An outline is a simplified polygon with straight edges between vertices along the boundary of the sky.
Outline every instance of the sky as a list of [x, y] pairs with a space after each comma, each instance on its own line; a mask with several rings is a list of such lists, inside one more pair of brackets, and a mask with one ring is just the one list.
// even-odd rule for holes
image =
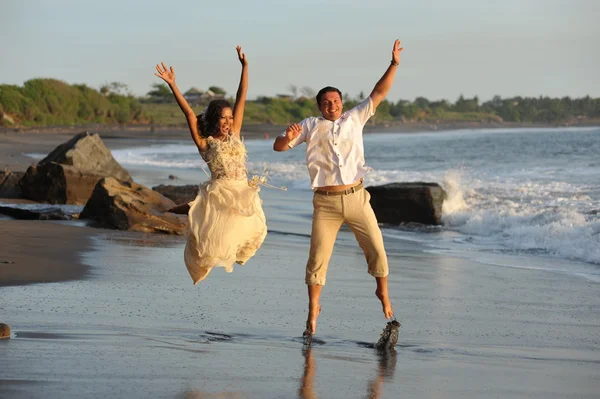
[[2, 0], [0, 10], [0, 84], [20, 85], [31, 78], [52, 78], [97, 88], [109, 82], [125, 82], [132, 94], [140, 96], [151, 90], [151, 84], [163, 81], [154, 76], [155, 65], [162, 61], [175, 68], [178, 85], [183, 92], [193, 86], [202, 89], [217, 85], [234, 95], [241, 71], [234, 46], [241, 44], [249, 62], [249, 98], [291, 93], [291, 85], [317, 90], [331, 84], [354, 98], [361, 94], [368, 95], [389, 64], [394, 40], [400, 39], [404, 48], [394, 85], [388, 94], [388, 100], [411, 99], [421, 96], [433, 100], [445, 99], [453, 102], [461, 95], [486, 101], [495, 96], [600, 97], [600, 0], [304, 0], [296, 1], [112, 0]]

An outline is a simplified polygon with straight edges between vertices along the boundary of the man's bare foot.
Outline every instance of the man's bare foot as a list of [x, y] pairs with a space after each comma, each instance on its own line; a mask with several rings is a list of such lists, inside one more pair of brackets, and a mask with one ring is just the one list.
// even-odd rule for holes
[[381, 292], [378, 288], [375, 293], [377, 297], [381, 302], [383, 310], [384, 316], [388, 319], [395, 315], [391, 304], [388, 294]]
[[316, 334], [317, 319], [321, 311], [321, 307], [319, 304], [315, 304], [317, 305], [310, 306], [306, 326], [307, 331], [312, 335]]

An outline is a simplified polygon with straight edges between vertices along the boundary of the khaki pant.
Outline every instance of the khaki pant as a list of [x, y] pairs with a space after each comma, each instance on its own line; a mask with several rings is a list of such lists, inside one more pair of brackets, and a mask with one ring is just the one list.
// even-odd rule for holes
[[367, 190], [362, 189], [346, 195], [330, 195], [330, 196], [314, 193], [313, 204], [314, 210], [313, 215], [310, 253], [306, 268], [305, 281], [307, 285], [325, 285], [328, 264], [332, 254], [335, 241], [341, 225], [345, 223], [350, 227], [365, 255], [368, 266], [368, 273], [375, 277], [384, 277], [388, 275], [388, 265], [381, 231], [369, 201], [370, 195]]

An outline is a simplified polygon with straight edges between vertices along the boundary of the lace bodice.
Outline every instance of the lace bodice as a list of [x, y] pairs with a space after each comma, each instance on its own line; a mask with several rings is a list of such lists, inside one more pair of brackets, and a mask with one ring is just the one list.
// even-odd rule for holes
[[245, 164], [246, 158], [246, 150], [244, 145], [238, 135], [229, 135], [226, 139], [222, 140], [211, 137], [207, 139], [208, 145], [208, 149], [204, 152], [200, 154], [207, 164], [211, 173], [212, 180], [221, 179], [240, 180], [247, 179], [247, 172]]

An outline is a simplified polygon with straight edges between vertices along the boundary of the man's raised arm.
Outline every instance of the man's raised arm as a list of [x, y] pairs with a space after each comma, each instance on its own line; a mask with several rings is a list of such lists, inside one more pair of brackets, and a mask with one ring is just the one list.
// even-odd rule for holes
[[373, 90], [370, 95], [371, 99], [373, 103], [373, 108], [376, 109], [381, 102], [387, 95], [393, 84], [396, 71], [400, 61], [400, 53], [403, 49], [400, 45], [400, 40], [395, 40], [392, 53], [392, 59], [390, 65], [375, 86]]

